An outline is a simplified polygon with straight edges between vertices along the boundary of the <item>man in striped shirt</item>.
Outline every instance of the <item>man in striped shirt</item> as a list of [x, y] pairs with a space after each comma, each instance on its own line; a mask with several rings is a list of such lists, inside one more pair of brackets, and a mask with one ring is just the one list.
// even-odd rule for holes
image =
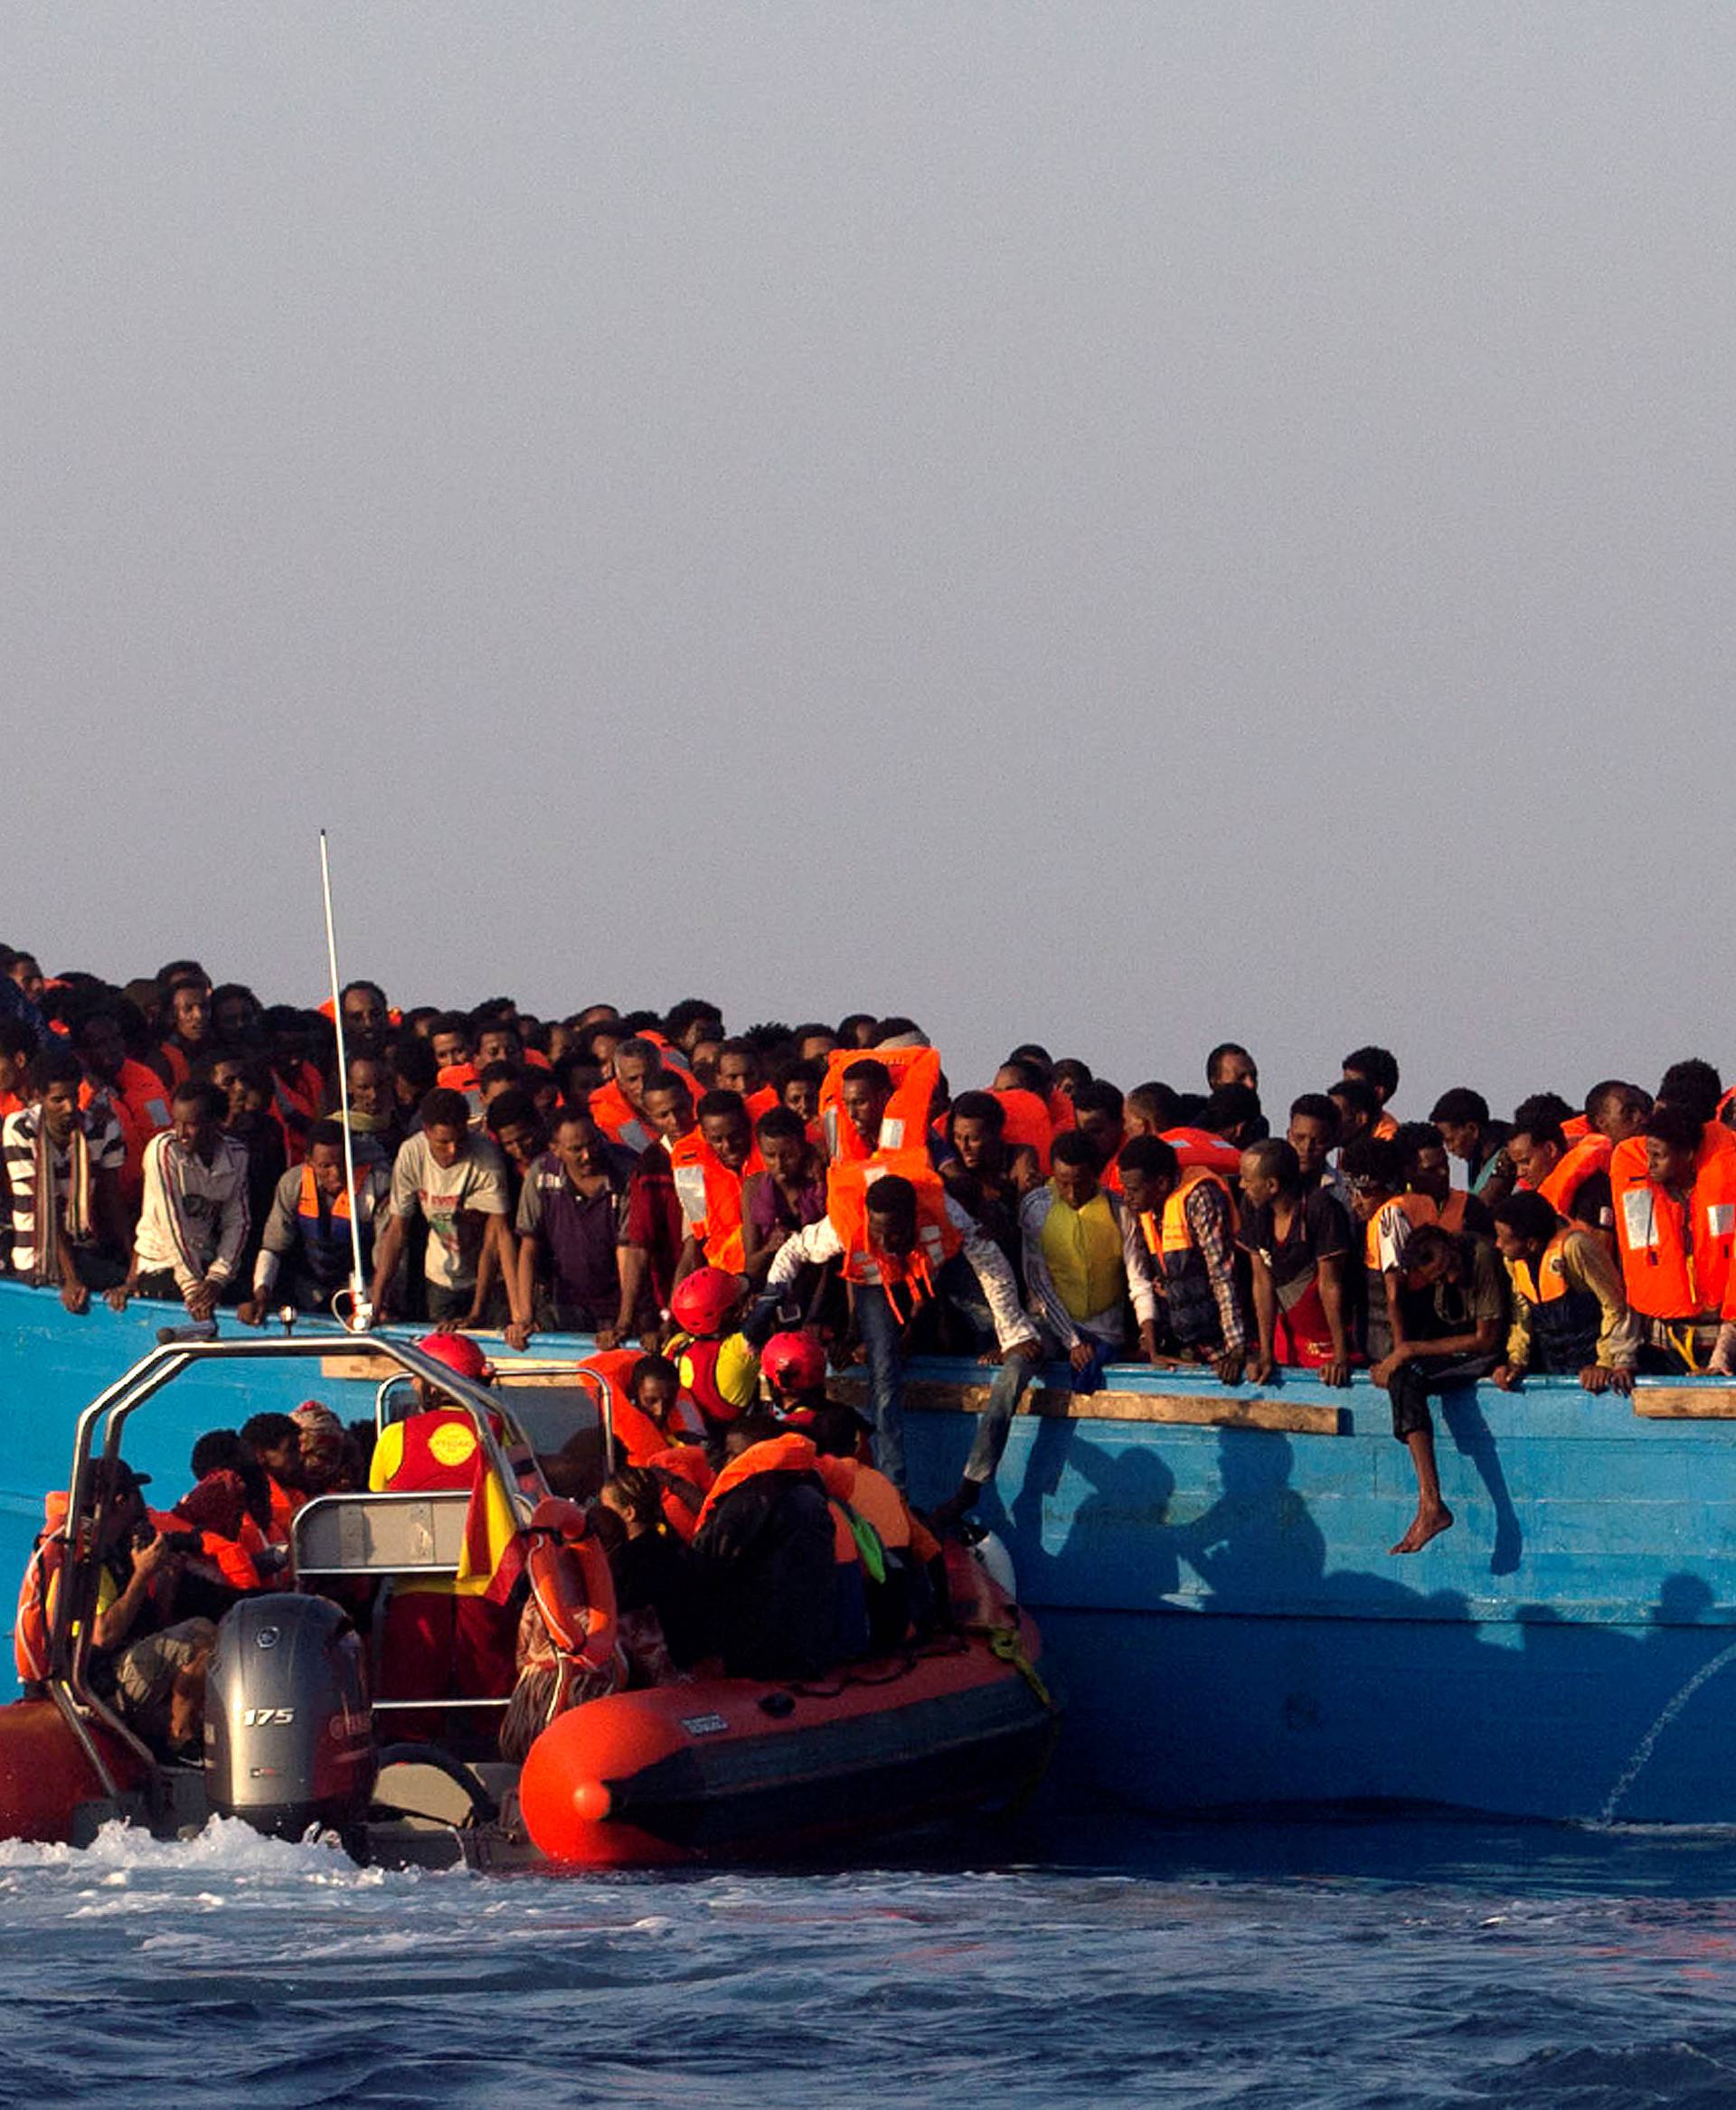
[[0, 1123], [0, 1158], [14, 1272], [33, 1284], [58, 1287], [65, 1309], [75, 1314], [86, 1310], [91, 1291], [113, 1286], [124, 1275], [128, 1236], [118, 1183], [125, 1149], [118, 1125], [105, 1106], [80, 1110], [81, 1065], [70, 1049], [52, 1041], [32, 1057], [24, 1078], [30, 1102]]
[[172, 1127], [151, 1140], [145, 1152], [143, 1202], [127, 1283], [108, 1294], [113, 1309], [123, 1310], [130, 1295], [181, 1299], [195, 1322], [208, 1320], [237, 1271], [250, 1227], [248, 1197], [249, 1158], [245, 1146], [219, 1128], [220, 1104], [212, 1087], [191, 1081], [175, 1089], [171, 1105]]

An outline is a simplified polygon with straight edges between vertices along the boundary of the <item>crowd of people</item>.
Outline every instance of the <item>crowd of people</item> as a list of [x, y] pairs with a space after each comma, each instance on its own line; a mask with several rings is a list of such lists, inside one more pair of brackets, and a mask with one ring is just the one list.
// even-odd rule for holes
[[[122, 989], [0, 947], [0, 1247], [12, 1271], [81, 1312], [92, 1297], [166, 1296], [203, 1321], [223, 1304], [255, 1325], [278, 1310], [344, 1310], [358, 1252], [374, 1317], [502, 1331], [514, 1351], [545, 1332], [592, 1333], [601, 1348], [686, 1342], [680, 1383], [715, 1422], [757, 1413], [760, 1353], [773, 1333], [806, 1333], [865, 1375], [876, 1467], [902, 1487], [901, 1371], [913, 1350], [975, 1356], [995, 1370], [961, 1484], [932, 1521], [956, 1523], [995, 1475], [1018, 1401], [1040, 1367], [1089, 1394], [1116, 1361], [1205, 1368], [1225, 1385], [1268, 1384], [1288, 1367], [1340, 1387], [1360, 1368], [1384, 1391], [1418, 1474], [1418, 1510], [1393, 1552], [1412, 1553], [1452, 1523], [1435, 1472], [1430, 1396], [1477, 1377], [1511, 1389], [1533, 1374], [1576, 1378], [1588, 1392], [1630, 1390], [1636, 1374], [1736, 1371], [1736, 1135], [1719, 1072], [1700, 1059], [1673, 1063], [1655, 1091], [1608, 1078], [1578, 1100], [1539, 1090], [1502, 1121], [1470, 1087], [1444, 1092], [1423, 1119], [1398, 1119], [1399, 1063], [1378, 1045], [1352, 1050], [1333, 1079], [1269, 1121], [1253, 1055], [1231, 1042], [1211, 1050], [1200, 1089], [1153, 1080], [1123, 1090], [1077, 1059], [1024, 1044], [983, 1085], [958, 1090], [915, 1021], [870, 1015], [729, 1033], [715, 1004], [692, 998], [660, 1014], [594, 1004], [561, 1020], [533, 1019], [505, 997], [467, 1012], [396, 1008], [373, 982], [343, 989], [344, 1079], [332, 1013], [274, 1006], [182, 959]], [[672, 1316], [678, 1288], [703, 1275], [722, 1286], [697, 1337]]]

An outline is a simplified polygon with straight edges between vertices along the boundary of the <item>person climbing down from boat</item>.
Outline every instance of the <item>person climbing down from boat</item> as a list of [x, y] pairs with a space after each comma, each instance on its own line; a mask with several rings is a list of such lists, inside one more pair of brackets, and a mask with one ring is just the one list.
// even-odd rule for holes
[[78, 1315], [88, 1308], [91, 1293], [116, 1286], [126, 1276], [130, 1233], [118, 1187], [126, 1152], [118, 1121], [100, 1101], [85, 1111], [79, 1103], [84, 1077], [78, 1058], [63, 1042], [53, 1039], [32, 1056], [24, 1076], [30, 1103], [0, 1122], [0, 1256], [9, 1246], [11, 1271], [33, 1285], [55, 1288], [66, 1311]]
[[612, 1348], [636, 1333], [654, 1332], [670, 1301], [685, 1242], [685, 1221], [675, 1178], [672, 1152], [696, 1128], [693, 1093], [686, 1079], [667, 1070], [646, 1079], [642, 1101], [655, 1136], [637, 1159], [628, 1187], [626, 1214], [619, 1239], [620, 1303], [613, 1325], [598, 1334], [599, 1347]]
[[1364, 1135], [1345, 1146], [1340, 1166], [1349, 1189], [1352, 1218], [1363, 1230], [1362, 1339], [1363, 1352], [1372, 1364], [1383, 1361], [1402, 1334], [1398, 1308], [1410, 1239], [1416, 1228], [1437, 1221], [1435, 1204], [1427, 1196], [1404, 1191], [1401, 1156], [1393, 1142]]
[[524, 1174], [515, 1220], [519, 1256], [518, 1309], [527, 1315], [506, 1328], [508, 1345], [522, 1350], [536, 1332], [597, 1333], [613, 1322], [620, 1303], [619, 1249], [634, 1162], [631, 1154], [607, 1141], [589, 1113], [567, 1111], [556, 1118], [549, 1148], [537, 1155]]
[[410, 1222], [423, 1221], [429, 1229], [424, 1265], [428, 1314], [432, 1321], [475, 1326], [486, 1323], [497, 1278], [516, 1286], [516, 1248], [508, 1226], [505, 1167], [492, 1142], [472, 1130], [464, 1097], [455, 1089], [438, 1087], [420, 1102], [421, 1131], [407, 1139], [393, 1166], [391, 1200], [383, 1230], [377, 1240], [371, 1297], [377, 1323], [391, 1316]]
[[711, 1436], [718, 1436], [758, 1399], [760, 1370], [759, 1355], [739, 1323], [747, 1292], [741, 1276], [706, 1266], [676, 1285], [669, 1311], [675, 1331], [665, 1339], [664, 1352], [678, 1371], [682, 1397], [697, 1408]]
[[1381, 1140], [1392, 1140], [1397, 1135], [1398, 1124], [1388, 1107], [1400, 1081], [1400, 1067], [1390, 1050], [1372, 1045], [1355, 1049], [1341, 1063], [1342, 1081], [1359, 1081], [1373, 1093], [1378, 1107], [1372, 1126], [1372, 1133]]
[[1435, 1205], [1436, 1220], [1454, 1234], [1465, 1229], [1485, 1238], [1492, 1235], [1492, 1220], [1487, 1208], [1466, 1190], [1452, 1187], [1449, 1156], [1439, 1132], [1432, 1123], [1401, 1123], [1392, 1139], [1399, 1150], [1405, 1192], [1422, 1195]]
[[825, 1165], [800, 1117], [788, 1107], [773, 1106], [756, 1120], [754, 1134], [764, 1171], [745, 1174], [742, 1184], [743, 1269], [753, 1288], [761, 1286], [778, 1250], [789, 1236], [821, 1220], [826, 1210]]
[[176, 1088], [171, 1101], [171, 1129], [153, 1138], [145, 1154], [142, 1206], [127, 1279], [106, 1294], [112, 1309], [122, 1311], [133, 1295], [180, 1299], [195, 1323], [209, 1320], [234, 1276], [250, 1232], [247, 1151], [218, 1127], [222, 1111], [214, 1087], [192, 1081]]
[[[1146, 1267], [1145, 1306], [1131, 1266], [1127, 1274], [1147, 1361], [1174, 1367], [1177, 1362], [1211, 1364], [1222, 1383], [1241, 1383], [1249, 1351], [1249, 1323], [1236, 1263], [1236, 1215], [1227, 1176], [1202, 1163], [1184, 1165], [1171, 1142], [1145, 1136], [1129, 1143], [1120, 1154], [1129, 1255], [1137, 1254]], [[1154, 1287], [1162, 1300], [1163, 1321], [1175, 1353], [1158, 1353], [1156, 1345], [1156, 1311], [1149, 1300]], [[1027, 1219], [1027, 1270], [1031, 1251]]]
[[370, 1268], [377, 1228], [390, 1203], [392, 1175], [381, 1163], [358, 1163], [354, 1188], [346, 1186], [343, 1129], [339, 1122], [322, 1120], [309, 1127], [304, 1163], [285, 1172], [277, 1182], [248, 1298], [239, 1306], [237, 1315], [247, 1325], [261, 1324], [269, 1310], [287, 1302], [301, 1312], [326, 1312], [335, 1295], [350, 1287], [353, 1268], [352, 1222], [359, 1229], [363, 1276]]
[[999, 1248], [946, 1192], [922, 1144], [874, 1159], [834, 1164], [828, 1177], [826, 1217], [787, 1239], [776, 1257], [748, 1329], [751, 1338], [769, 1335], [781, 1298], [806, 1265], [840, 1261], [866, 1367], [877, 1465], [901, 1488], [904, 1480], [901, 1405], [905, 1336], [930, 1304], [943, 1300], [961, 1320], [993, 1331], [994, 1345], [982, 1351], [982, 1361], [1000, 1361], [966, 1475], [976, 1490], [991, 1476], [1005, 1441], [1005, 1427], [1040, 1356], [1038, 1333], [1020, 1307], [1017, 1282]]
[[1711, 1366], [1729, 1375], [1729, 1355], [1720, 1358], [1736, 1228], [1736, 1136], [1700, 1113], [1661, 1094], [1642, 1137], [1618, 1144], [1609, 1161], [1618, 1254], [1628, 1301], [1645, 1330], [1650, 1366], [1664, 1371], [1696, 1373]]
[[676, 1272], [677, 1283], [695, 1270], [707, 1266], [740, 1275], [743, 1270], [744, 1252], [742, 1188], [745, 1177], [766, 1170], [753, 1139], [752, 1124], [743, 1098], [733, 1091], [712, 1090], [697, 1103], [697, 1130], [682, 1137], [671, 1147], [670, 1163], [684, 1219], [684, 1244]]
[[[1078, 1392], [1099, 1389], [1104, 1363], [1122, 1358], [1127, 1346], [1127, 1307], [1132, 1303], [1142, 1358], [1149, 1361], [1156, 1355], [1156, 1297], [1151, 1264], [1134, 1203], [1100, 1183], [1098, 1147], [1083, 1126], [1057, 1137], [1052, 1147], [1051, 1177], [1024, 1200], [1020, 1208], [1023, 1271], [1031, 1309], [1038, 1318], [1045, 1346], [1067, 1357]], [[1135, 1172], [1149, 1151], [1134, 1154]], [[1173, 1167], [1175, 1154], [1160, 1144]]]
[[1407, 1446], [1417, 1474], [1420, 1496], [1415, 1518], [1390, 1551], [1397, 1556], [1416, 1551], [1450, 1527], [1455, 1519], [1440, 1496], [1429, 1396], [1452, 1384], [1471, 1384], [1491, 1374], [1500, 1361], [1506, 1323], [1505, 1276], [1492, 1242], [1473, 1234], [1451, 1234], [1436, 1221], [1416, 1225], [1406, 1240], [1392, 1346], [1369, 1371], [1373, 1382], [1390, 1392], [1394, 1437]]
[[215, 1622], [238, 1593], [189, 1576], [187, 1550], [177, 1534], [155, 1528], [140, 1492], [150, 1481], [122, 1462], [99, 1459], [92, 1462], [93, 1498], [108, 1497], [97, 1555], [99, 1570], [87, 1673], [93, 1691], [110, 1701], [146, 1741], [171, 1756], [195, 1757], [202, 1750], [205, 1681], [216, 1636]]
[[1614, 1246], [1614, 1213], [1609, 1168], [1614, 1146], [1609, 1138], [1594, 1132], [1570, 1143], [1552, 1107], [1539, 1097], [1523, 1101], [1516, 1109], [1505, 1149], [1520, 1189], [1540, 1193], [1558, 1216], [1600, 1238], [1611, 1253]]
[[1329, 1386], [1348, 1385], [1351, 1356], [1346, 1274], [1352, 1245], [1351, 1219], [1335, 1196], [1320, 1187], [1306, 1191], [1295, 1149], [1284, 1139], [1269, 1139], [1243, 1152], [1236, 1245], [1250, 1259], [1257, 1345], [1246, 1366], [1249, 1382], [1269, 1383], [1278, 1366], [1312, 1370]]
[[1604, 1240], [1581, 1224], [1564, 1220], [1543, 1193], [1521, 1191], [1496, 1203], [1494, 1213], [1495, 1244], [1509, 1277], [1511, 1313], [1505, 1359], [1491, 1374], [1495, 1386], [1512, 1390], [1530, 1373], [1577, 1376], [1585, 1391], [1630, 1393], [1644, 1335], [1628, 1305], [1618, 1270]]
[[[505, 1490], [498, 1485], [471, 1411], [436, 1384], [416, 1377], [417, 1411], [381, 1430], [369, 1467], [368, 1486], [373, 1493], [465, 1492], [473, 1496], [458, 1570], [453, 1578], [398, 1578], [388, 1606], [382, 1647], [381, 1695], [390, 1700], [490, 1699], [510, 1695], [516, 1677], [516, 1526]], [[463, 1333], [441, 1333], [425, 1336], [417, 1346], [472, 1384], [489, 1385], [495, 1374], [475, 1342]], [[437, 1718], [404, 1718], [406, 1735], [429, 1732]], [[495, 1418], [495, 1436], [505, 1437], [505, 1424]]]
[[726, 1437], [728, 1461], [706, 1499], [692, 1550], [697, 1603], [705, 1609], [707, 1652], [720, 1654], [729, 1676], [781, 1679], [816, 1678], [842, 1658], [848, 1637], [839, 1635], [838, 1539], [812, 1439], [757, 1414], [736, 1422]]
[[1449, 1156], [1458, 1158], [1466, 1165], [1467, 1192], [1491, 1205], [1508, 1186], [1503, 1155], [1509, 1131], [1506, 1124], [1493, 1120], [1486, 1098], [1469, 1088], [1454, 1088], [1440, 1095], [1429, 1116]]

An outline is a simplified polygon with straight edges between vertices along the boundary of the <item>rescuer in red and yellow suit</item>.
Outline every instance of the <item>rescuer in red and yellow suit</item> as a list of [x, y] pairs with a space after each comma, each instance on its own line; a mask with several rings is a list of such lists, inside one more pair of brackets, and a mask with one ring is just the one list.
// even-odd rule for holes
[[[510, 1601], [517, 1571], [514, 1521], [505, 1493], [487, 1468], [487, 1458], [471, 1414], [427, 1381], [417, 1379], [420, 1410], [381, 1432], [370, 1465], [370, 1491], [399, 1493], [468, 1492], [473, 1497], [458, 1575], [433, 1578], [404, 1578], [394, 1586], [382, 1639], [381, 1699], [505, 1698], [514, 1686], [517, 1608]], [[418, 1346], [466, 1379], [486, 1383], [492, 1373], [476, 1343], [462, 1333], [437, 1333], [424, 1338]], [[403, 1723], [405, 1734], [432, 1734], [432, 1717]]]

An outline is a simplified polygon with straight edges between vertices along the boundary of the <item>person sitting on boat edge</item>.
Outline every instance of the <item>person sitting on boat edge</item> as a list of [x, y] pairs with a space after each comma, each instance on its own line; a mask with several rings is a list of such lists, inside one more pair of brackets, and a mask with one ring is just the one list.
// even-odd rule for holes
[[750, 1336], [769, 1333], [781, 1297], [806, 1265], [841, 1260], [866, 1365], [877, 1465], [899, 1487], [904, 1481], [901, 1407], [904, 1342], [911, 1324], [929, 1301], [944, 1299], [969, 1321], [992, 1326], [995, 1343], [982, 1352], [982, 1361], [1000, 1362], [978, 1429], [967, 1477], [976, 1491], [991, 1476], [1005, 1444], [1005, 1427], [1041, 1355], [1038, 1333], [1020, 1307], [1017, 1284], [1001, 1251], [946, 1192], [929, 1163], [925, 1144], [882, 1158], [835, 1165], [828, 1176], [827, 1215], [780, 1246], [748, 1329]]
[[1391, 1346], [1370, 1371], [1371, 1381], [1390, 1392], [1394, 1437], [1407, 1446], [1418, 1475], [1420, 1502], [1411, 1524], [1390, 1550], [1395, 1555], [1415, 1552], [1453, 1524], [1453, 1513], [1441, 1498], [1435, 1462], [1433, 1426], [1427, 1399], [1448, 1384], [1470, 1384], [1491, 1374], [1500, 1360], [1506, 1314], [1505, 1278], [1492, 1242], [1473, 1234], [1453, 1234], [1435, 1221], [1413, 1228], [1406, 1240]]
[[1530, 1371], [1576, 1376], [1587, 1392], [1630, 1393], [1644, 1335], [1628, 1305], [1619, 1275], [1604, 1240], [1578, 1222], [1565, 1221], [1541, 1192], [1519, 1192], [1496, 1203], [1493, 1211], [1496, 1246], [1510, 1277], [1511, 1312], [1505, 1357], [1490, 1376], [1501, 1389], [1514, 1389]]

